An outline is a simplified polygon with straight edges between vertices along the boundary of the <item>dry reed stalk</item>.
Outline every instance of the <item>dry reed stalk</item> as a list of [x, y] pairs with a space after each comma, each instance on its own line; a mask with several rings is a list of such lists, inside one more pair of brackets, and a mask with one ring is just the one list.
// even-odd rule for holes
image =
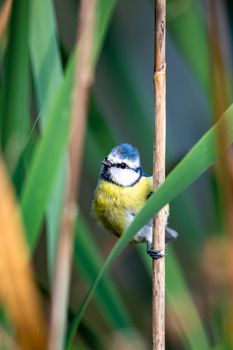
[[[221, 214], [224, 226], [223, 229], [227, 232], [228, 236], [226, 267], [227, 275], [228, 280], [226, 284], [228, 288], [228, 298], [230, 312], [224, 318], [224, 322], [226, 326], [226, 338], [231, 342], [231, 346], [233, 346], [233, 337], [232, 333], [233, 323], [233, 316], [232, 312], [233, 308], [233, 257], [232, 253], [233, 239], [233, 175], [232, 171], [233, 167], [233, 163], [232, 152], [226, 151], [227, 147], [226, 147], [229, 137], [226, 123], [225, 125], [224, 123], [218, 131], [216, 138], [216, 144], [219, 157], [216, 166], [217, 177], [219, 182], [220, 197], [222, 206], [222, 210]], [[213, 105], [213, 116], [215, 124], [219, 120], [219, 116], [223, 113], [230, 104], [230, 99], [228, 91], [227, 73], [225, 67], [222, 51], [221, 52], [219, 25], [218, 19], [224, 16], [225, 6], [224, 4], [215, 0], [209, 0], [208, 2], [209, 16], [209, 38], [212, 63], [212, 69]], [[227, 43], [227, 37], [226, 33], [222, 33], [223, 38]]]
[[82, 0], [80, 6], [77, 41], [78, 53], [78, 57], [75, 74], [75, 81], [73, 95], [71, 138], [69, 146], [69, 175], [65, 200], [62, 218], [60, 235], [58, 243], [57, 260], [52, 296], [51, 325], [49, 341], [49, 350], [62, 350], [63, 346], [66, 323], [67, 304], [71, 266], [73, 245], [73, 238], [74, 226], [77, 215], [77, 210], [76, 199], [80, 177], [82, 156], [83, 143], [85, 132], [86, 117], [88, 105], [89, 90], [93, 80], [92, 52], [94, 31], [95, 17], [96, 0]]
[[0, 9], [0, 37], [1, 39], [5, 31], [8, 24], [9, 19], [10, 17], [12, 6], [12, 0], [6, 0], [2, 5]]
[[[165, 178], [165, 155], [166, 133], [166, 63], [165, 54], [166, 32], [166, 0], [157, 0], [155, 7], [155, 39], [154, 48], [155, 52], [154, 63], [154, 85], [155, 119], [155, 130], [154, 153], [154, 189], [161, 185]], [[165, 258], [161, 258], [153, 261], [152, 294], [152, 350], [160, 350], [165, 349]], [[165, 210], [163, 209], [155, 216], [153, 224], [153, 247], [163, 252], [165, 251], [165, 233], [166, 217]]]
[[29, 261], [29, 256], [24, 238], [25, 237], [14, 193], [9, 180], [8, 179], [4, 165], [0, 158], [0, 225], [1, 229], [0, 242], [0, 279], [1, 283], [0, 290], [0, 301], [4, 306], [16, 329], [17, 341], [20, 349], [31, 350], [46, 350], [46, 330], [45, 321], [42, 314], [42, 308], [32, 275], [31, 267]]

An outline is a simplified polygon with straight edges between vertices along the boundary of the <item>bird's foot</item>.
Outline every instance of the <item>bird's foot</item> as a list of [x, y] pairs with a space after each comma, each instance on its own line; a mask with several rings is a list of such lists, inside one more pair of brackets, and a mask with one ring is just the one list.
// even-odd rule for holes
[[156, 260], [161, 258], [167, 255], [167, 254], [162, 253], [160, 250], [156, 250], [156, 249], [151, 248], [147, 250], [148, 255], [152, 258]]

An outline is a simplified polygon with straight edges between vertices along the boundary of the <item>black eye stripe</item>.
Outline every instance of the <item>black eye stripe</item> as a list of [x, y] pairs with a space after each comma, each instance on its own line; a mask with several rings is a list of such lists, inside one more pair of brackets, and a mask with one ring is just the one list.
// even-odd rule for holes
[[112, 164], [112, 166], [119, 168], [126, 169], [130, 169], [134, 170], [134, 169], [129, 167], [126, 163], [115, 163], [117, 164]]
[[124, 163], [126, 166], [124, 167], [122, 167], [122, 163], [115, 163], [117, 164], [112, 164], [111, 167], [121, 168], [124, 169], [128, 169], [132, 170], [136, 172], [142, 172], [141, 167], [135, 168], [137, 169], [128, 166], [128, 165]]

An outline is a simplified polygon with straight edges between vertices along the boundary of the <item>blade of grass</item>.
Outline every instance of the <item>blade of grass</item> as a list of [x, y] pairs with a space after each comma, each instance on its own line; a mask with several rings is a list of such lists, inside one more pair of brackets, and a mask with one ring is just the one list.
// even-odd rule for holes
[[12, 173], [17, 163], [23, 148], [28, 130], [29, 124], [29, 114], [28, 110], [29, 102], [28, 98], [29, 92], [29, 65], [28, 42], [29, 8], [30, 2], [29, 0], [13, 1], [13, 3], [10, 24], [10, 33], [5, 63], [6, 67], [3, 104], [2, 119], [4, 115], [4, 128], [2, 128], [2, 143], [8, 167]]
[[[68, 140], [68, 135], [70, 119], [70, 102], [72, 87], [74, 67], [73, 59], [71, 56], [65, 75], [64, 79], [55, 98], [51, 107], [49, 108], [48, 115], [44, 117], [47, 121], [43, 135], [37, 145], [33, 159], [29, 169], [27, 178], [22, 192], [21, 201], [21, 205], [22, 213], [26, 229], [28, 243], [31, 249], [34, 249], [38, 238], [44, 212], [52, 191], [54, 180], [56, 176], [60, 162], [65, 150]], [[97, 15], [95, 46], [93, 50], [93, 62], [96, 63], [97, 61], [116, 1], [114, 0], [107, 2], [103, 0], [98, 2]], [[59, 140], [59, 142], [51, 142], [51, 140]]]
[[[31, 2], [30, 25], [30, 50], [33, 74], [37, 96], [37, 101], [39, 106], [41, 117], [40, 121], [42, 130], [45, 126], [49, 108], [55, 96], [63, 79], [63, 74], [57, 40], [57, 33], [55, 15], [52, 1], [48, 0], [35, 1], [35, 0]], [[54, 187], [47, 208], [47, 247], [48, 271], [51, 281], [53, 277], [57, 243], [57, 237], [59, 229], [62, 207], [63, 207], [64, 195], [65, 170], [67, 167], [66, 160], [62, 159], [59, 171], [54, 182]]]
[[48, 109], [56, 95], [63, 78], [63, 73], [57, 39], [57, 33], [54, 9], [53, 4], [51, 0], [40, 0], [42, 1], [31, 0], [30, 17], [30, 38], [29, 36], [30, 53], [34, 78], [36, 86], [37, 101], [40, 109], [42, 124], [44, 128], [48, 115]]
[[[85, 277], [86, 280], [91, 283], [95, 278], [103, 262], [91, 235], [88, 227], [82, 215], [79, 214], [76, 227], [76, 234], [74, 248], [74, 260], [78, 268]], [[104, 281], [99, 286], [96, 291], [96, 296], [99, 303], [101, 304], [102, 312], [108, 319], [112, 323], [113, 327], [120, 328], [128, 328], [132, 327], [132, 321], [130, 316], [117, 291], [117, 287], [109, 276], [106, 276]]]
[[[21, 201], [21, 209], [26, 231], [27, 240], [30, 250], [34, 250], [39, 236], [39, 232], [42, 222], [44, 212], [52, 191], [58, 168], [66, 146], [68, 142], [68, 137], [70, 118], [71, 89], [73, 82], [73, 60], [71, 60], [66, 72], [66, 76], [48, 112], [48, 118], [44, 132], [38, 141], [37, 144], [24, 186], [22, 190]], [[54, 140], [59, 140], [59, 142], [54, 142]]]
[[221, 127], [222, 123], [226, 123], [229, 131], [229, 145], [233, 140], [233, 106], [231, 106], [224, 114], [216, 125], [211, 128], [190, 151], [168, 176], [165, 181], [151, 196], [142, 210], [138, 214], [135, 219], [115, 245], [111, 251], [84, 300], [79, 310], [78, 310], [76, 318], [71, 326], [70, 335], [67, 342], [68, 346], [72, 343], [72, 339], [78, 325], [81, 320], [88, 305], [101, 279], [106, 271], [115, 260], [130, 241], [138, 230], [143, 226], [163, 207], [183, 192], [204, 172], [215, 162], [217, 156], [215, 148], [215, 141], [217, 128]]

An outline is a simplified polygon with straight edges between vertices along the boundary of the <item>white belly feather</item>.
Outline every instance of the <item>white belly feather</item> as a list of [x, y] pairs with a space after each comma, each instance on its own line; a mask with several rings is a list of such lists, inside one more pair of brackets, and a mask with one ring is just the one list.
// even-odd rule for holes
[[[153, 237], [152, 232], [152, 220], [150, 220], [147, 224], [142, 227], [136, 234], [133, 239], [132, 242], [139, 243], [146, 242], [148, 247], [152, 246]], [[167, 243], [177, 238], [178, 235], [176, 231], [173, 230], [166, 226], [165, 237], [165, 243]], [[129, 210], [126, 211], [127, 222], [127, 226], [129, 226], [135, 218], [136, 214]], [[168, 215], [168, 211], [167, 209], [165, 213], [167, 217]]]

